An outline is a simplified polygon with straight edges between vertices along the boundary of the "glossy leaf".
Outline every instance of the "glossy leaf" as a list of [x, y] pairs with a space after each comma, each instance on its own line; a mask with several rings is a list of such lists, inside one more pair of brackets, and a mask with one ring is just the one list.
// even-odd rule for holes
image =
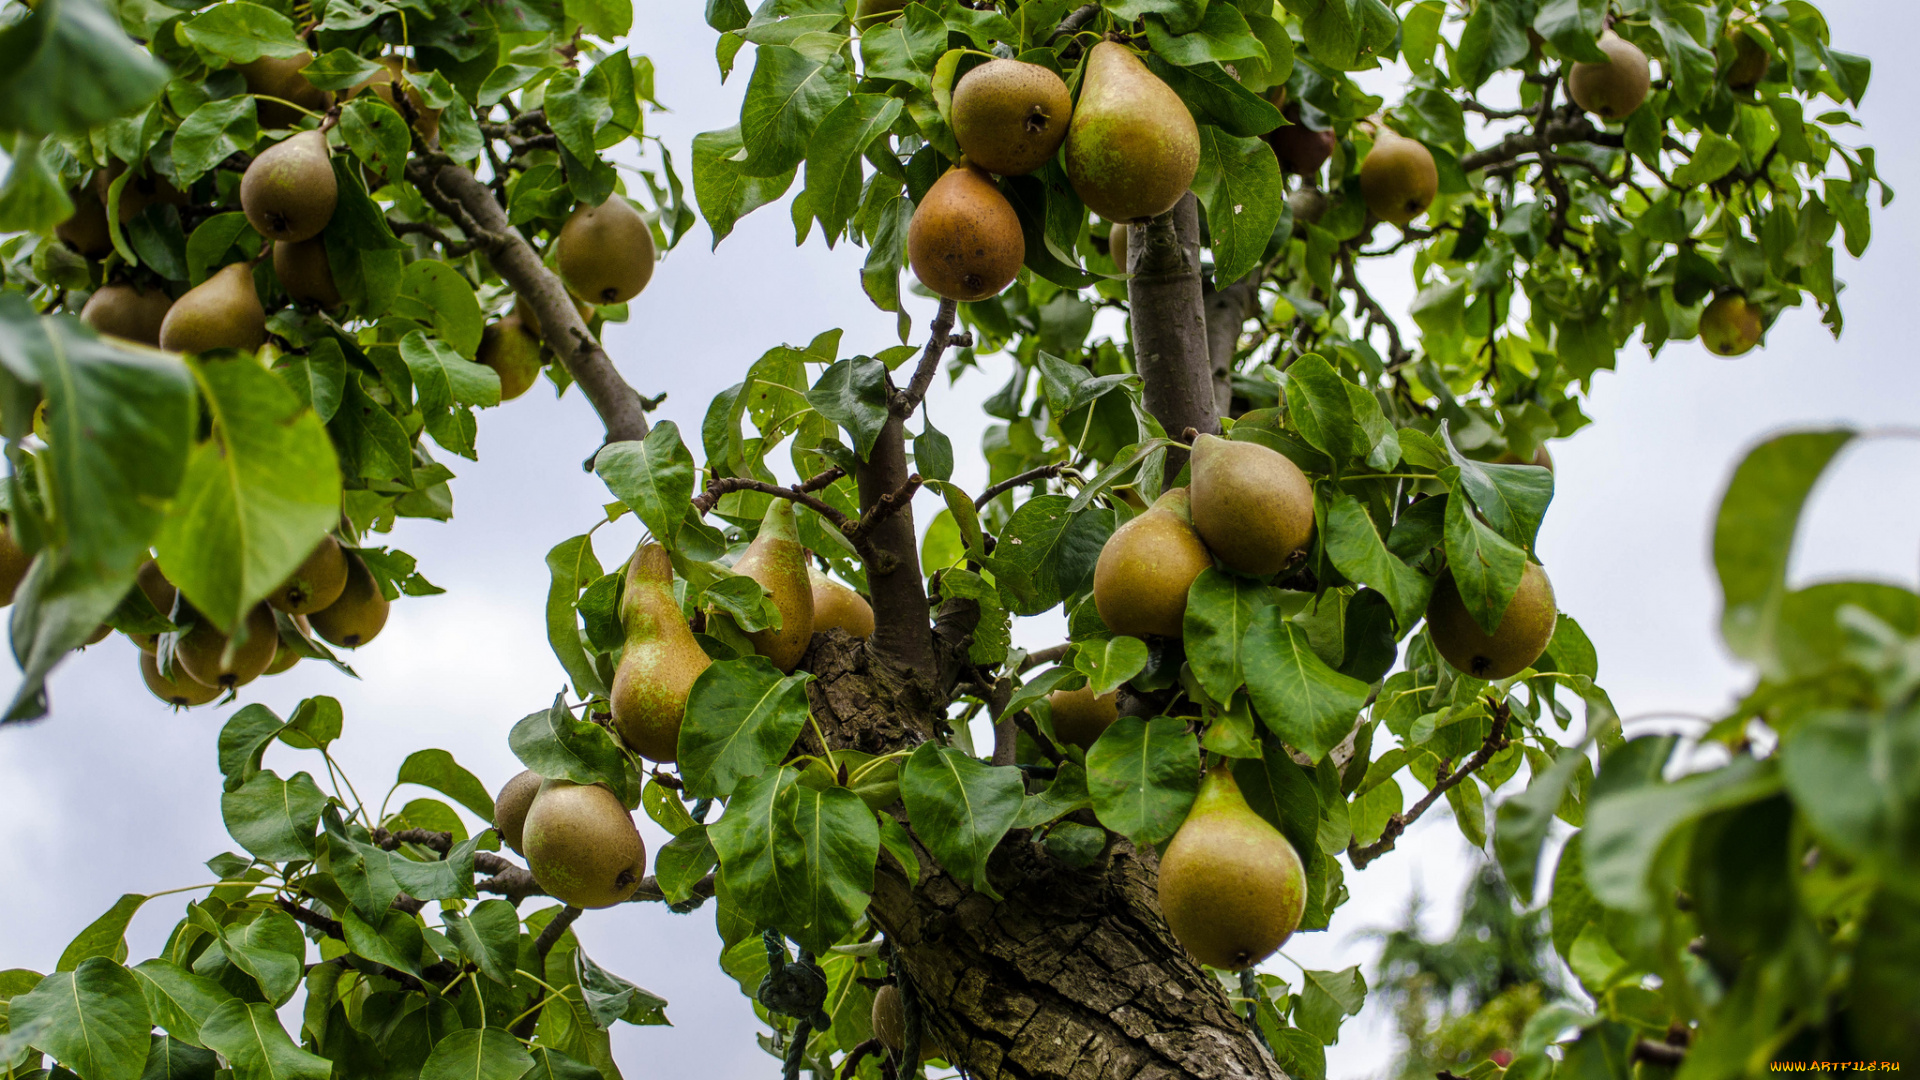
[[924, 743], [914, 751], [901, 771], [901, 792], [917, 838], [951, 875], [989, 897], [1000, 898], [987, 878], [986, 863], [995, 846], [1017, 818], [1024, 798], [1024, 786], [1017, 768], [988, 766], [953, 748]]
[[144, 996], [134, 976], [113, 960], [96, 956], [83, 961], [74, 971], [50, 974], [30, 991], [9, 1003], [8, 1018], [10, 1026], [25, 1028], [52, 1021], [33, 1044], [87, 1080], [139, 1080], [147, 1057], [151, 1024]]
[[1200, 785], [1200, 757], [1198, 741], [1180, 720], [1162, 716], [1149, 722], [1135, 717], [1120, 717], [1104, 731], [1087, 754], [1087, 783], [1094, 810], [1103, 825], [1130, 838], [1137, 846], [1153, 846], [1171, 837], [1183, 821]]
[[1368, 685], [1331, 669], [1314, 651], [1304, 630], [1294, 623], [1283, 621], [1278, 608], [1268, 607], [1258, 611], [1242, 643], [1248, 690], [1256, 710], [1266, 725], [1290, 745], [1318, 761], [1346, 737], [1368, 693]]
[[694, 681], [681, 729], [678, 758], [688, 793], [698, 799], [732, 795], [742, 780], [761, 775], [782, 760], [807, 722], [806, 673], [784, 676], [765, 657], [751, 656], [712, 664]]

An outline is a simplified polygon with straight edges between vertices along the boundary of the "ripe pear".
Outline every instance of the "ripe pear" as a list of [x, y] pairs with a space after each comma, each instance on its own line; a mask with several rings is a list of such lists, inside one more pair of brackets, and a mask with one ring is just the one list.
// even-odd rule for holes
[[1065, 146], [1065, 168], [1073, 188], [1087, 206], [1108, 220], [1132, 222], [1168, 212], [1186, 192], [1197, 171], [1199, 148], [1197, 125], [1181, 98], [1124, 45], [1101, 40], [1087, 53], [1080, 99], [1073, 113]]
[[959, 301], [980, 301], [996, 295], [1015, 279], [1024, 261], [1025, 244], [1018, 216], [984, 171], [963, 163], [947, 171], [928, 191], [915, 210], [909, 226], [908, 250], [911, 267], [921, 282], [940, 296]]
[[[906, 1037], [906, 1021], [903, 995], [896, 985], [888, 984], [875, 991], [871, 1020], [871, 1025], [875, 1036], [886, 1050], [896, 1057], [904, 1052]], [[923, 1022], [920, 1043], [920, 1055], [923, 1063], [941, 1057], [943, 1053]]]
[[1191, 521], [1189, 489], [1180, 487], [1165, 492], [1148, 510], [1116, 529], [1103, 546], [1094, 572], [1093, 595], [1100, 617], [1114, 633], [1143, 637], [1149, 635], [1176, 637], [1183, 635], [1183, 618], [1192, 581], [1212, 565], [1212, 559]]
[[55, 235], [72, 250], [89, 259], [102, 258], [113, 250], [107, 217], [105, 203], [91, 186], [83, 186], [67, 191], [75, 210], [69, 217], [55, 226]]
[[995, 59], [972, 69], [954, 87], [951, 104], [951, 126], [962, 153], [976, 166], [999, 175], [1027, 175], [1051, 161], [1065, 137], [1072, 110], [1071, 96], [1062, 78], [1044, 66], [1008, 59]]
[[[136, 576], [136, 584], [146, 595], [153, 607], [164, 617], [171, 617], [176, 603], [177, 589], [165, 578], [156, 561], [149, 559], [139, 569]], [[156, 651], [158, 634], [132, 633], [127, 636], [142, 650], [150, 654]]]
[[1764, 327], [1761, 311], [1739, 293], [1722, 293], [1706, 306], [1699, 321], [1699, 333], [1702, 341], [1711, 352], [1724, 357], [1733, 357], [1745, 354], [1760, 343]]
[[531, 770], [523, 770], [504, 785], [495, 799], [494, 826], [511, 849], [523, 854], [523, 830], [529, 810], [544, 781], [543, 777]]
[[1224, 760], [1208, 771], [1187, 817], [1161, 859], [1158, 887], [1160, 908], [1174, 937], [1204, 964], [1229, 971], [1245, 970], [1274, 953], [1295, 931], [1304, 913], [1306, 882], [1302, 862], [1287, 838], [1249, 807]]
[[237, 643], [203, 617], [178, 638], [175, 654], [177, 667], [202, 684], [223, 689], [245, 685], [261, 675], [273, 660], [278, 646], [278, 629], [269, 606], [261, 602], [249, 612], [244, 623], [246, 639]]
[[1111, 226], [1108, 239], [1110, 254], [1119, 273], [1130, 274], [1129, 252], [1130, 226], [1124, 223], [1116, 223]]
[[557, 268], [572, 293], [597, 304], [621, 304], [639, 294], [648, 284], [654, 271], [655, 247], [650, 228], [638, 210], [622, 196], [615, 194], [598, 207], [581, 206], [568, 218], [555, 241]]
[[1313, 489], [1303, 473], [1285, 456], [1257, 443], [1231, 441], [1204, 434], [1193, 444], [1191, 512], [1195, 530], [1213, 554], [1229, 567], [1245, 574], [1262, 577], [1276, 573], [1310, 540], [1314, 522]]
[[1530, 561], [1526, 565], [1519, 585], [1494, 634], [1487, 635], [1467, 610], [1451, 572], [1445, 573], [1438, 581], [1426, 612], [1428, 632], [1437, 651], [1457, 670], [1488, 681], [1508, 678], [1529, 667], [1544, 652], [1552, 638], [1558, 616], [1552, 586], [1543, 568]]
[[1650, 64], [1642, 49], [1607, 29], [1598, 41], [1599, 48], [1609, 57], [1606, 62], [1576, 62], [1567, 76], [1568, 94], [1582, 109], [1605, 120], [1620, 120], [1635, 111], [1644, 101], [1650, 89]]
[[[545, 336], [537, 312], [532, 305], [517, 298], [510, 315], [519, 319], [526, 329], [544, 340]], [[582, 323], [590, 328], [596, 313], [594, 306], [569, 293], [568, 297], [573, 303]]]
[[4, 519], [0, 519], [0, 606], [10, 605], [21, 582], [31, 566], [32, 558], [14, 539], [10, 526]]
[[711, 661], [692, 635], [674, 595], [671, 561], [667, 549], [656, 543], [643, 543], [630, 559], [620, 613], [625, 635], [610, 697], [613, 728], [628, 746], [653, 762], [670, 763], [677, 759], [677, 741], [691, 687]]
[[813, 605], [813, 632], [822, 632], [831, 628], [839, 628], [853, 637], [862, 639], [872, 636], [875, 624], [872, 608], [864, 597], [810, 566], [808, 571]]
[[[315, 87], [300, 71], [314, 60], [311, 52], [304, 51], [282, 58], [264, 56], [255, 61], [236, 66], [245, 80], [248, 93], [281, 99], [277, 101], [256, 100], [256, 112], [260, 126], [268, 128], [287, 128], [298, 122], [304, 114], [300, 109], [323, 114], [331, 105], [331, 95]], [[294, 108], [280, 102], [288, 102], [301, 108]]]
[[326, 535], [294, 573], [267, 599], [271, 606], [293, 615], [309, 615], [329, 606], [339, 599], [347, 585], [347, 562], [345, 554], [333, 536]]
[[346, 552], [347, 566], [346, 584], [338, 599], [328, 606], [308, 616], [314, 631], [331, 644], [355, 649], [372, 641], [384, 626], [389, 614], [390, 603], [358, 553]]
[[274, 243], [273, 264], [276, 275], [289, 298], [297, 302], [311, 303], [324, 310], [331, 310], [340, 306], [343, 301], [332, 272], [323, 237], [314, 237], [303, 241]]
[[191, 677], [176, 663], [176, 679], [168, 680], [160, 673], [154, 654], [142, 651], [139, 660], [142, 677], [149, 690], [159, 699], [177, 707], [191, 707], [206, 704], [222, 696], [224, 690], [200, 683]]
[[263, 236], [276, 241], [297, 242], [317, 236], [330, 221], [338, 201], [338, 184], [329, 159], [326, 136], [318, 130], [303, 131], [261, 153], [248, 167], [240, 182], [241, 205], [251, 225]]
[[1751, 91], [1767, 74], [1771, 61], [1769, 53], [1745, 28], [1746, 20], [1729, 20], [1723, 35], [1733, 44], [1735, 55], [1726, 72], [1726, 78], [1729, 88], [1737, 92]]
[[[369, 90], [406, 118], [410, 109], [414, 117], [414, 128], [429, 144], [436, 143], [441, 110], [428, 108], [422, 93], [405, 78], [405, 72], [412, 68], [400, 56], [386, 55], [378, 59], [384, 69], [346, 91], [345, 97], [350, 98]], [[403, 108], [396, 102], [395, 85], [404, 87], [404, 95], [408, 108]]]
[[1403, 227], [1427, 210], [1438, 193], [1438, 173], [1431, 152], [1417, 140], [1409, 139], [1382, 127], [1361, 167], [1360, 178], [1361, 193], [1370, 211], [1379, 219]]
[[562, 780], [547, 780], [541, 785], [525, 817], [522, 838], [529, 870], [542, 889], [567, 904], [582, 908], [604, 908], [627, 900], [637, 888], [645, 873], [645, 847], [627, 809], [609, 789], [599, 785], [582, 785]]
[[1116, 691], [1095, 695], [1090, 685], [1074, 690], [1056, 690], [1049, 694], [1048, 701], [1054, 733], [1064, 742], [1087, 750], [1118, 717]]
[[160, 328], [173, 302], [165, 290], [157, 286], [142, 287], [131, 283], [119, 282], [106, 285], [92, 294], [80, 313], [81, 320], [103, 335], [157, 347], [160, 339]]
[[163, 321], [160, 330], [160, 347], [171, 351], [193, 353], [229, 348], [252, 352], [266, 342], [265, 314], [254, 285], [251, 267], [245, 263], [234, 263], [220, 269], [175, 301]]
[[813, 593], [807, 576], [807, 551], [798, 540], [793, 503], [778, 498], [770, 504], [756, 537], [733, 567], [735, 572], [751, 578], [765, 588], [782, 616], [781, 628], [757, 630], [747, 635], [759, 654], [768, 658], [780, 671], [791, 674], [810, 644], [814, 628]]
[[486, 327], [476, 355], [478, 362], [492, 368], [500, 379], [500, 401], [512, 400], [524, 394], [535, 381], [542, 367], [542, 345], [538, 336], [526, 327], [520, 317], [510, 314]]

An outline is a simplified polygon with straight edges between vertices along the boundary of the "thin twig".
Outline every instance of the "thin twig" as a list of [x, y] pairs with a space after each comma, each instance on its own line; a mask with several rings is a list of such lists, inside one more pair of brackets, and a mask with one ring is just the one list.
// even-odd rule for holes
[[869, 533], [876, 524], [906, 506], [924, 483], [924, 479], [917, 473], [912, 473], [900, 488], [895, 491], [881, 496], [848, 533], [849, 537], [857, 542], [863, 536]]
[[723, 495], [739, 491], [753, 491], [792, 501], [814, 510], [844, 533], [849, 533], [855, 526], [854, 521], [845, 514], [806, 491], [743, 477], [728, 477], [712, 480], [703, 492], [692, 499], [693, 507], [702, 515], [709, 513]]
[[1022, 485], [1055, 477], [1069, 467], [1068, 463], [1057, 463], [1028, 470], [990, 487], [974, 501], [976, 509], [982, 509], [997, 496]]
[[375, 845], [387, 851], [397, 850], [402, 844], [411, 843], [426, 847], [444, 856], [449, 853], [453, 845], [452, 834], [445, 832], [438, 832], [422, 829], [408, 829], [390, 833], [385, 828], [376, 828], [371, 835]]
[[1379, 840], [1364, 847], [1350, 842], [1347, 853], [1354, 869], [1359, 870], [1394, 847], [1400, 835], [1446, 792], [1480, 769], [1509, 744], [1505, 734], [1509, 713], [1504, 703], [1494, 702], [1494, 722], [1482, 745], [1460, 769], [1449, 772], [1443, 768], [1434, 785], [1408, 812], [1391, 815]]
[[825, 489], [840, 479], [846, 476], [845, 470], [838, 466], [834, 466], [800, 483], [792, 486], [794, 491], [809, 493]]
[[869, 1038], [852, 1049], [843, 1061], [838, 1080], [850, 1080], [856, 1073], [860, 1063], [865, 1057], [880, 1052], [881, 1046], [877, 1038]]
[[550, 951], [573, 923], [583, 913], [582, 909], [569, 904], [553, 917], [534, 942], [535, 952], [542, 968]]
[[1069, 642], [1052, 646], [1029, 653], [1025, 660], [1021, 663], [1019, 671], [1023, 673], [1035, 667], [1055, 662], [1063, 658], [1067, 652], [1073, 648], [1073, 643]]
[[943, 352], [957, 338], [951, 333], [957, 314], [957, 301], [943, 298], [931, 327], [931, 333], [919, 363], [905, 391], [895, 394], [890, 404], [891, 414], [903, 420], [911, 417], [929, 390]]
[[1069, 13], [1047, 37], [1050, 44], [1062, 37], [1076, 33], [1090, 22], [1098, 15], [1100, 8], [1098, 4], [1086, 4]]
[[1403, 345], [1397, 325], [1391, 317], [1366, 289], [1359, 279], [1350, 252], [1343, 251], [1341, 255], [1342, 274], [1341, 285], [1353, 293], [1357, 302], [1366, 314], [1369, 321], [1384, 328], [1389, 339], [1389, 361], [1396, 366], [1412, 360], [1412, 355]]

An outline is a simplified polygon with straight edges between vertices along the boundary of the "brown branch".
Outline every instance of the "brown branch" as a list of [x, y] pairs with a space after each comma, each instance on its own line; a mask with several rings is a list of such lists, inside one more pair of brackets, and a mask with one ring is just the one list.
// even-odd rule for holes
[[569, 904], [553, 917], [533, 943], [536, 955], [542, 967], [552, 948], [583, 912], [580, 908]]
[[441, 246], [449, 255], [462, 256], [476, 249], [477, 245], [475, 241], [456, 241], [439, 228], [429, 223], [388, 220], [389, 229], [397, 236], [416, 235], [425, 236], [432, 242]]
[[840, 1080], [851, 1080], [857, 1072], [860, 1062], [867, 1056], [880, 1052], [881, 1045], [877, 1038], [870, 1038], [854, 1047], [843, 1060], [842, 1066], [838, 1075]]
[[692, 503], [697, 512], [703, 515], [710, 512], [719, 499], [729, 493], [740, 491], [753, 491], [789, 500], [808, 507], [828, 520], [843, 533], [852, 536], [857, 524], [842, 512], [807, 492], [796, 487], [786, 487], [744, 477], [726, 477], [712, 480], [703, 492], [692, 499]]
[[992, 486], [974, 501], [976, 509], [982, 509], [996, 497], [1014, 488], [1027, 484], [1053, 478], [1070, 466], [1063, 462], [1031, 469]]
[[894, 394], [889, 404], [892, 414], [902, 420], [911, 417], [929, 390], [942, 354], [953, 339], [952, 331], [957, 313], [957, 301], [943, 298], [930, 328], [930, 335], [919, 363], [905, 391]]
[[337, 940], [344, 940], [344, 929], [342, 923], [303, 906], [284, 896], [279, 896], [277, 901], [282, 910], [299, 922], [328, 936]]
[[1519, 158], [1563, 143], [1584, 142], [1615, 148], [1623, 147], [1623, 136], [1605, 132], [1597, 128], [1582, 114], [1553, 119], [1539, 132], [1515, 132], [1507, 135], [1496, 145], [1463, 156], [1459, 162], [1463, 172], [1470, 173]]
[[1074, 647], [1072, 642], [1052, 646], [1032, 652], [1022, 662], [1019, 669], [1021, 673], [1043, 665], [1059, 661]]
[[1347, 853], [1354, 869], [1359, 870], [1394, 848], [1399, 836], [1446, 792], [1483, 767], [1508, 744], [1505, 733], [1509, 712], [1503, 703], [1493, 702], [1495, 719], [1482, 745], [1460, 769], [1449, 772], [1443, 766], [1432, 788], [1408, 812], [1391, 815], [1379, 840], [1364, 847], [1350, 841]]
[[825, 489], [840, 479], [846, 476], [845, 470], [838, 466], [834, 466], [800, 483], [792, 486], [795, 491], [809, 493]]
[[995, 766], [1009, 766], [1015, 764], [1017, 757], [1017, 739], [1018, 725], [1016, 717], [1000, 715], [1006, 710], [1014, 691], [1014, 682], [1010, 677], [1003, 676], [995, 681], [989, 697], [990, 716], [994, 721], [994, 739], [991, 762]]
[[377, 827], [371, 834], [375, 845], [387, 851], [397, 850], [402, 844], [411, 843], [426, 847], [444, 856], [449, 853], [453, 845], [452, 834], [445, 832], [438, 832], [421, 829], [406, 829], [396, 833]]
[[1074, 34], [1084, 27], [1098, 15], [1100, 8], [1098, 4], [1086, 4], [1069, 13], [1056, 27], [1048, 37], [1049, 44], [1063, 36]]
[[1371, 295], [1360, 281], [1350, 252], [1343, 251], [1341, 255], [1342, 274], [1341, 285], [1353, 293], [1356, 301], [1371, 323], [1381, 326], [1386, 332], [1389, 340], [1389, 363], [1398, 366], [1412, 360], [1412, 355], [1404, 346], [1396, 323], [1381, 305]]
[[924, 485], [924, 480], [917, 472], [910, 475], [899, 489], [880, 498], [853, 526], [851, 530], [845, 530], [851, 539], [858, 543], [859, 539], [870, 532], [874, 526], [907, 505], [913, 496]]
[[1642, 1038], [1635, 1044], [1631, 1056], [1632, 1060], [1670, 1067], [1677, 1067], [1683, 1063], [1687, 1048]]
[[[667, 902], [667, 897], [655, 877], [650, 875], [643, 878], [639, 886], [627, 902]], [[715, 892], [715, 875], [710, 873], [694, 884], [691, 890], [691, 896], [706, 899], [712, 898]]]
[[[1200, 273], [1198, 203], [1190, 191], [1169, 212], [1132, 226], [1129, 236], [1132, 274], [1127, 283], [1136, 367], [1143, 381], [1143, 405], [1167, 433], [1177, 433], [1192, 428], [1201, 433], [1216, 434], [1220, 431]], [[1169, 482], [1185, 466], [1186, 452], [1175, 449], [1168, 452], [1164, 475]]]

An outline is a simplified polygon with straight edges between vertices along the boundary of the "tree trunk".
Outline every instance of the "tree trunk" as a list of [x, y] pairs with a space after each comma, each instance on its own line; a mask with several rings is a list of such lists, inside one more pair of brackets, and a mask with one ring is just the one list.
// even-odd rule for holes
[[1204, 306], [1210, 370], [1217, 415], [1231, 416], [1231, 374], [1235, 355], [1245, 322], [1260, 311], [1257, 281], [1243, 280], [1222, 289], [1207, 288], [1204, 295]]
[[[1143, 403], [1171, 438], [1180, 439], [1188, 427], [1202, 434], [1218, 434], [1219, 426], [1200, 268], [1197, 199], [1188, 192], [1171, 212], [1131, 228], [1129, 254], [1132, 274], [1128, 281], [1131, 329], [1136, 368], [1143, 379]], [[1166, 477], [1171, 480], [1185, 463], [1186, 453], [1177, 449], [1168, 455]]]

